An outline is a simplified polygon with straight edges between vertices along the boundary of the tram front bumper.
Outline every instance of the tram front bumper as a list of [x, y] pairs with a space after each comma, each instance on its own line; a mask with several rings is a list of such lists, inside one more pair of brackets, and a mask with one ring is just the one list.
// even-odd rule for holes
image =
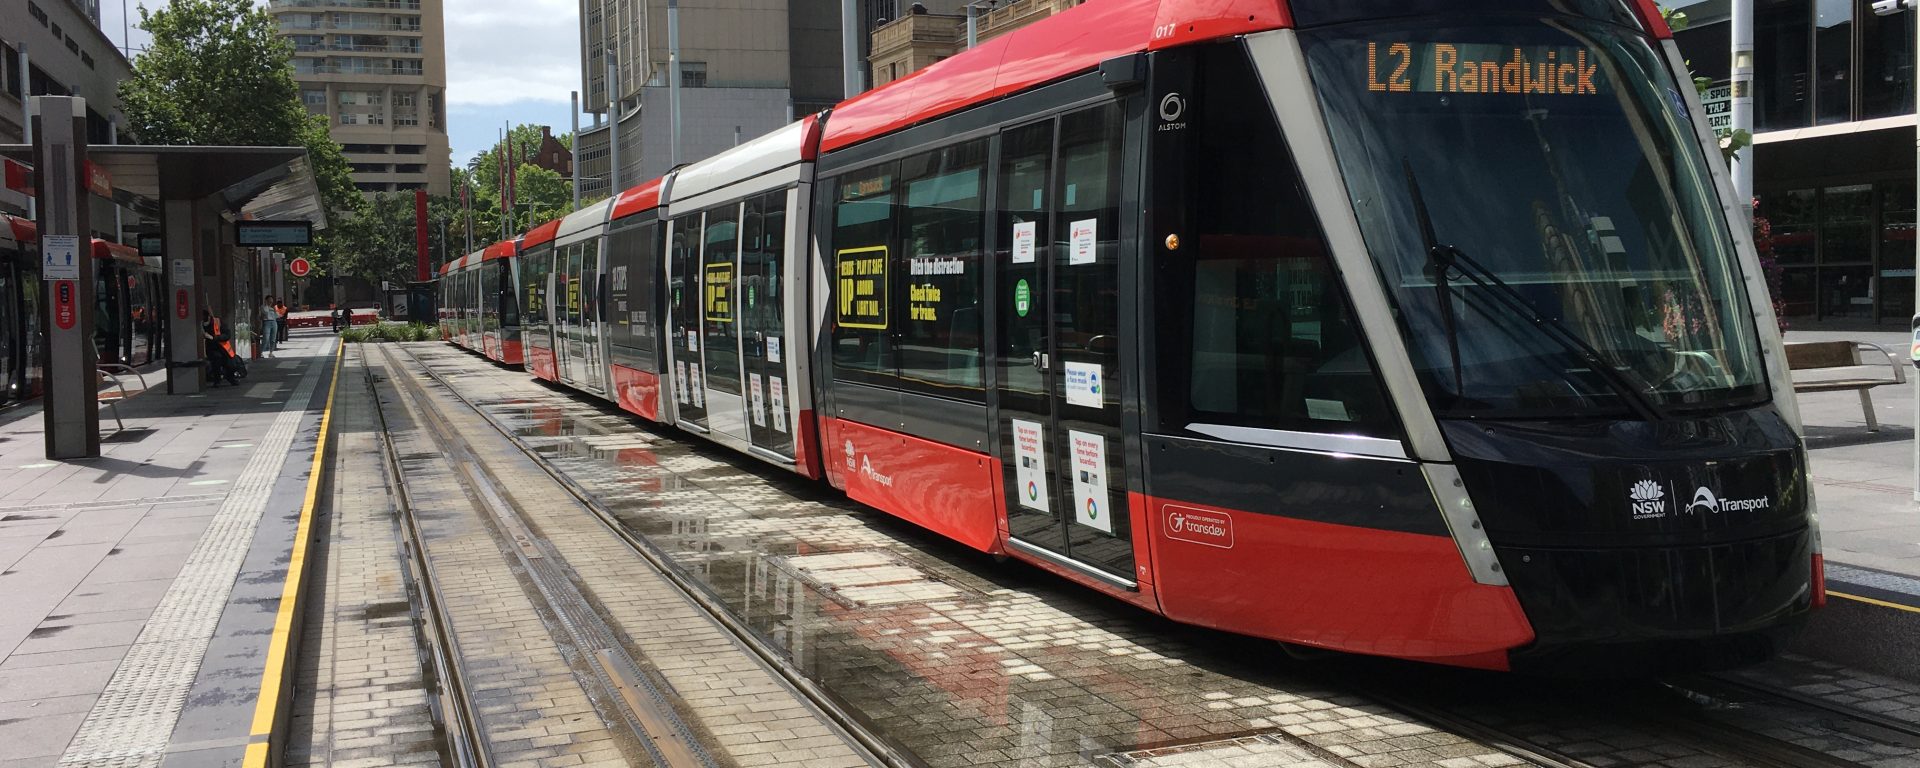
[[1666, 547], [1623, 547], [1602, 549], [1497, 547], [1500, 559], [1538, 640], [1532, 645], [1510, 653], [1514, 670], [1556, 674], [1641, 676], [1670, 672], [1733, 667], [1756, 663], [1777, 654], [1812, 609], [1812, 543], [1809, 529], [1732, 543]]

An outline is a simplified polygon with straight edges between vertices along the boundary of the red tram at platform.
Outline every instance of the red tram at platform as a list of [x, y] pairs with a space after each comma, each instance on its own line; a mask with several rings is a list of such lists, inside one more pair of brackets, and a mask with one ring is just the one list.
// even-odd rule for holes
[[[445, 272], [461, 318], [517, 315], [530, 372], [807, 477], [983, 552], [1006, 555], [1175, 620], [1312, 647], [1493, 669], [1596, 668], [1634, 672], [1730, 665], [1765, 658], [1824, 598], [1818, 533], [1798, 418], [1767, 288], [1698, 97], [1651, 0], [1397, 0], [1096, 0], [1005, 35], [823, 112], [526, 233], [494, 291], [459, 261]], [[471, 347], [471, 319], [448, 335]]]

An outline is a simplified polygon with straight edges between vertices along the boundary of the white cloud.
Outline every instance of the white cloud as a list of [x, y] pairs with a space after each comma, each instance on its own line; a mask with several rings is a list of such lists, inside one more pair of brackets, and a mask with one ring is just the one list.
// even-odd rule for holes
[[566, 104], [571, 91], [580, 88], [578, 5], [568, 0], [450, 0], [445, 7], [449, 107], [503, 104], [534, 101]]

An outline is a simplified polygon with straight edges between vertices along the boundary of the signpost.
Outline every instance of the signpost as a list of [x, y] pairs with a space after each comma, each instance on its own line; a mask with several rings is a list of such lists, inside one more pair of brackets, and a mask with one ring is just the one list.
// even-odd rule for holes
[[296, 277], [305, 277], [311, 272], [311, 265], [309, 261], [303, 257], [294, 259], [288, 264], [288, 269], [291, 274]]
[[312, 223], [304, 220], [289, 221], [236, 221], [236, 245], [244, 247], [312, 246]]
[[82, 250], [83, 237], [90, 231], [86, 119], [86, 101], [77, 97], [35, 96], [30, 101], [29, 120], [32, 127], [43, 273], [52, 300], [45, 307], [46, 392], [43, 411], [46, 456], [50, 459], [85, 459], [101, 455], [93, 330], [93, 266], [90, 252]]

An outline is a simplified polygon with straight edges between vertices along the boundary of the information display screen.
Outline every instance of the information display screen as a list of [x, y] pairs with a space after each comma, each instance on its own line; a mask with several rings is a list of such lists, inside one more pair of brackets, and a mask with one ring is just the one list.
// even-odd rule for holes
[[1491, 43], [1466, 43], [1403, 41], [1367, 42], [1366, 55], [1367, 91], [1390, 93], [1441, 93], [1527, 95], [1596, 96], [1608, 91], [1597, 57], [1584, 48], [1563, 46], [1520, 46]]
[[305, 221], [236, 221], [236, 244], [242, 247], [304, 246], [312, 245], [312, 223]]

